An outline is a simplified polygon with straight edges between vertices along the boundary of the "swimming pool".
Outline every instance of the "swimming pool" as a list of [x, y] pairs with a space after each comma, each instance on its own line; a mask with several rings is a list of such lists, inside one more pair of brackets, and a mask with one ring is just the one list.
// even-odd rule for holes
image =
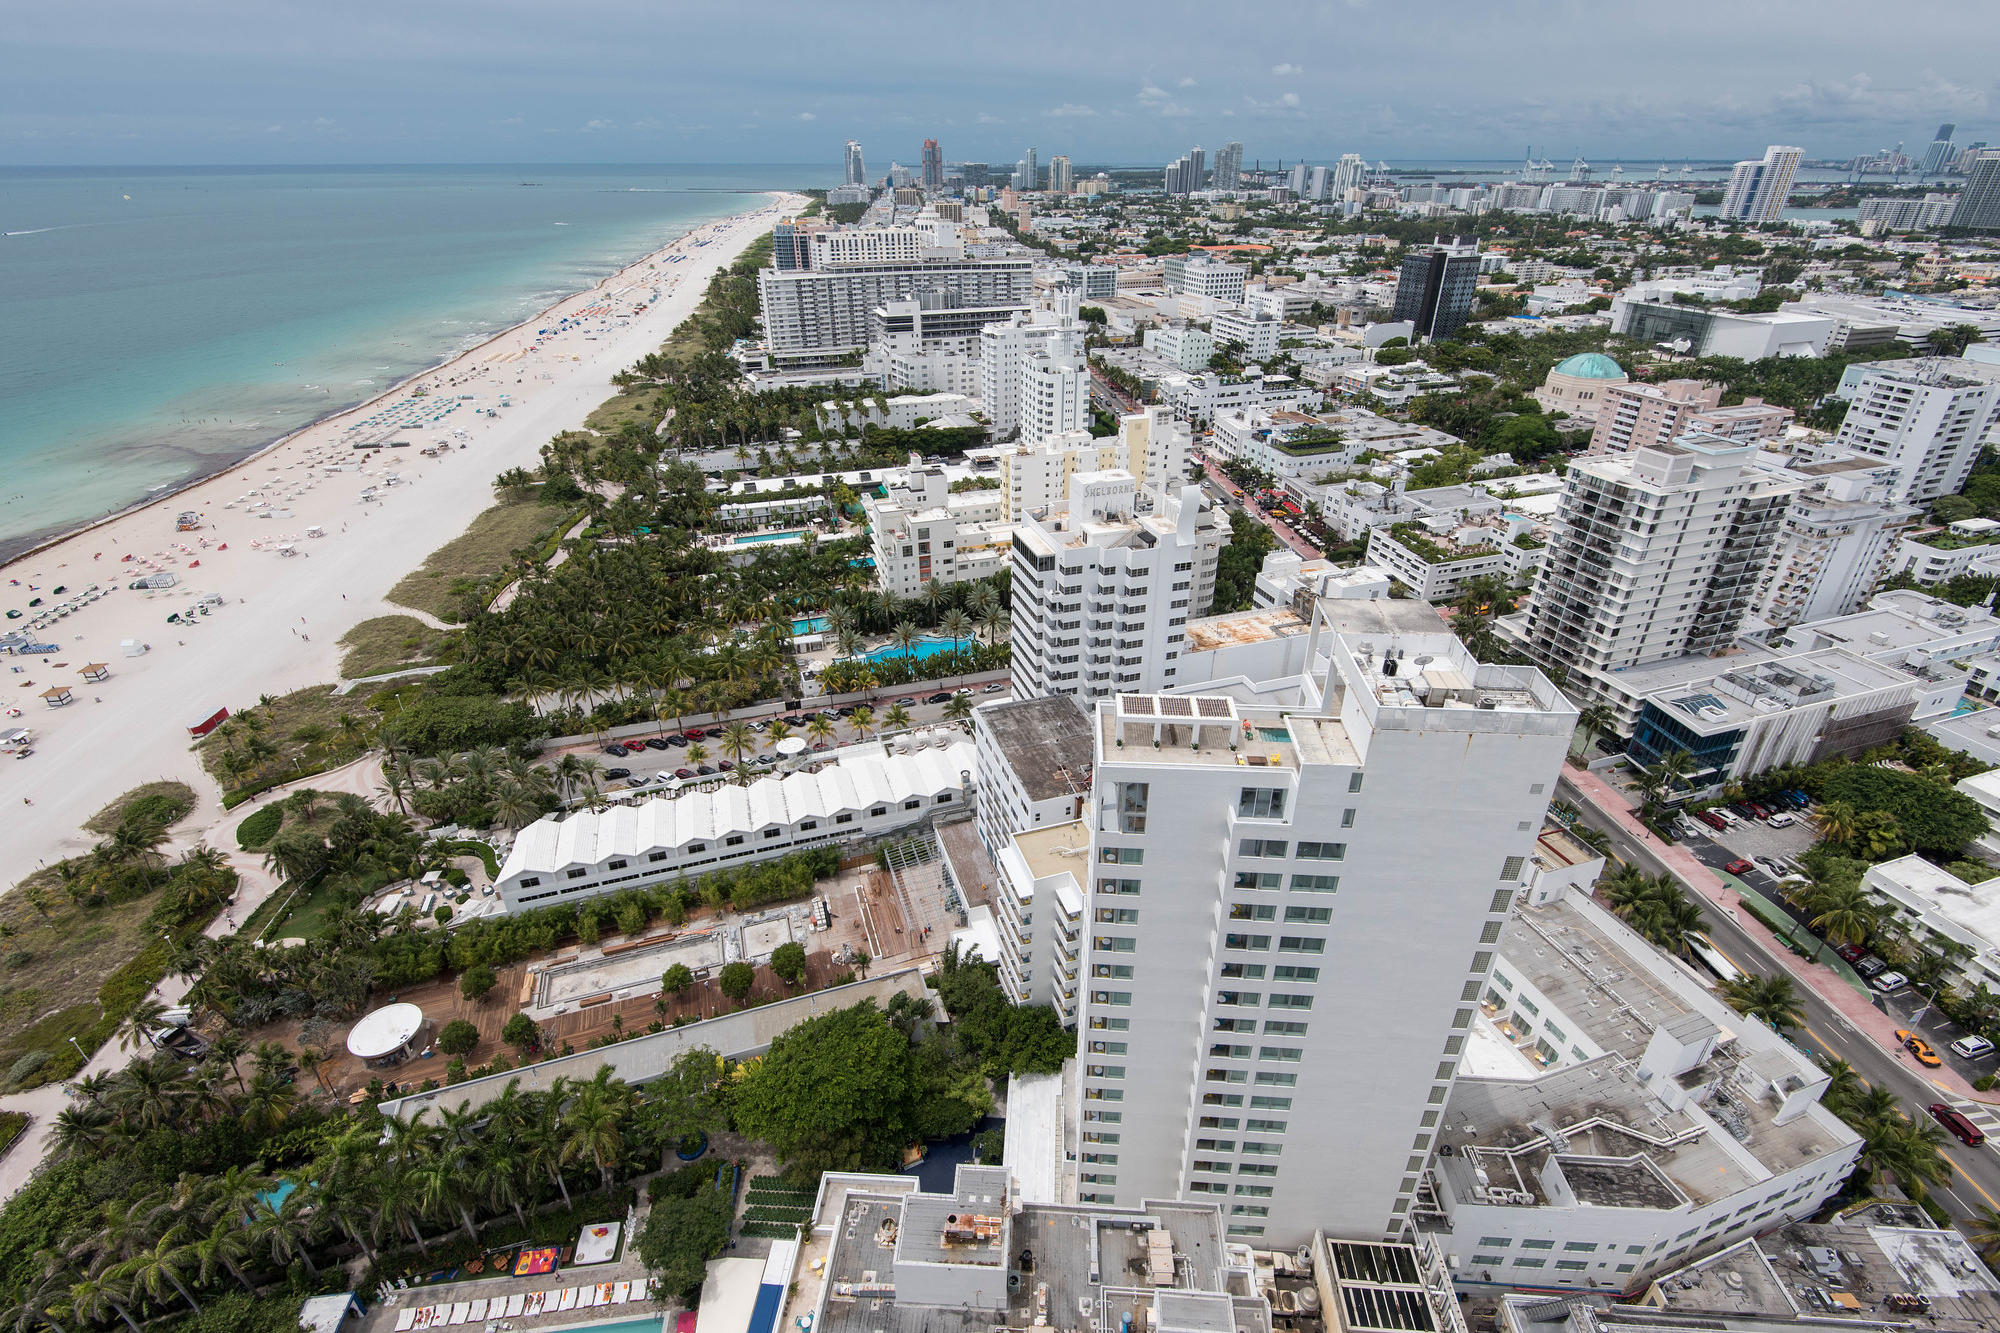
[[861, 660], [876, 662], [900, 659], [907, 655], [922, 660], [940, 653], [951, 651], [956, 645], [952, 639], [927, 636], [916, 641], [907, 652], [892, 643], [862, 655]]
[[1982, 711], [1986, 708], [1982, 703], [1969, 699], [1961, 698], [1950, 716], [1955, 717], [1978, 711]]
[[797, 538], [804, 535], [804, 530], [787, 530], [778, 532], [742, 535], [732, 538], [732, 544], [737, 545], [755, 544]]
[[792, 622], [792, 629], [795, 636], [800, 636], [819, 633], [828, 630], [830, 623], [829, 618], [824, 616], [813, 616], [813, 617], [797, 619]]
[[1284, 727], [1260, 726], [1255, 727], [1256, 734], [1261, 741], [1279, 743], [1290, 743], [1292, 738], [1288, 729]]
[[649, 1315], [643, 1317], [620, 1320], [613, 1322], [566, 1326], [575, 1333], [665, 1333], [667, 1326], [667, 1315]]

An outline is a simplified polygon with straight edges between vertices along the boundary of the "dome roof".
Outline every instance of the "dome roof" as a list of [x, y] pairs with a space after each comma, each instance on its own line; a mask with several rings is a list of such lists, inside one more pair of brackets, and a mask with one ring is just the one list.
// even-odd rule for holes
[[1615, 360], [1605, 354], [1597, 352], [1586, 352], [1571, 356], [1554, 367], [1552, 374], [1586, 379], [1625, 380], [1628, 376]]

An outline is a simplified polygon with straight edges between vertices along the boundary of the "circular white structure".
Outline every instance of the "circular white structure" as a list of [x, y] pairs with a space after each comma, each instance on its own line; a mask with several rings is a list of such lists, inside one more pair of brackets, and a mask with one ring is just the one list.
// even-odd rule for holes
[[368, 1064], [393, 1063], [413, 1054], [416, 1041], [424, 1026], [424, 1015], [419, 1006], [409, 1003], [395, 1003], [372, 1011], [355, 1024], [346, 1040], [349, 1053]]
[[808, 742], [803, 737], [795, 736], [787, 736], [774, 747], [779, 755], [786, 758], [795, 757], [806, 752]]

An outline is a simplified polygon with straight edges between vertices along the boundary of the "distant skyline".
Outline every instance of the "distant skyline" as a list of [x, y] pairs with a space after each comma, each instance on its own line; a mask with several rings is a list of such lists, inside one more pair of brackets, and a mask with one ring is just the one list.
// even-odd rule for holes
[[1260, 3], [1236, 12], [1177, 2], [940, 7], [892, 0], [833, 13], [800, 0], [766, 0], [753, 9], [630, 0], [578, 0], [560, 7], [515, 0], [309, 6], [291, 0], [77, 0], [72, 4], [14, 8], [0, 53], [0, 165], [525, 162], [824, 162], [838, 168], [845, 139], [861, 140], [872, 177], [895, 160], [917, 169], [924, 138], [939, 138], [946, 159], [1011, 164], [1031, 145], [1083, 162], [1163, 163], [1194, 145], [1243, 141], [1246, 159], [1518, 160], [1529, 147], [1550, 159], [1735, 159], [1760, 155], [1767, 143], [1800, 144], [1809, 158], [1840, 158], [1904, 145], [1918, 158], [1940, 121], [1957, 122], [1959, 142], [2000, 138], [1985, 0], [1903, 0], [1893, 14], [1862, 0], [1697, 0], [1640, 8], [1580, 0], [1450, 0], [1418, 10], [1380, 0]]

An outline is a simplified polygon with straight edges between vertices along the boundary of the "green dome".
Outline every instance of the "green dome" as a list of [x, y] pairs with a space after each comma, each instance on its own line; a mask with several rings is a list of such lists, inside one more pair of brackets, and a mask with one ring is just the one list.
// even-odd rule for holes
[[1600, 352], [1587, 352], [1572, 356], [1554, 367], [1554, 374], [1586, 379], [1623, 380], [1629, 377], [1614, 359]]

